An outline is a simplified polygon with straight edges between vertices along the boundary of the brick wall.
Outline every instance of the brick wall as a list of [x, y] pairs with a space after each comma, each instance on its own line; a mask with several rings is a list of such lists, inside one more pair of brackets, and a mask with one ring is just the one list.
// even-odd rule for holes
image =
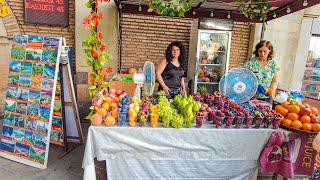
[[156, 16], [149, 16], [128, 14], [124, 14], [120, 20], [122, 30], [121, 37], [122, 35], [121, 58], [121, 70], [125, 69], [129, 67], [141, 67], [146, 60], [150, 60], [157, 63], [164, 59], [164, 53], [168, 45], [173, 41], [180, 41], [185, 47], [188, 51], [189, 44], [190, 28], [192, 19], [182, 18], [172, 18]]
[[231, 43], [230, 60], [229, 65], [229, 69], [230, 69], [243, 66], [243, 65], [248, 59], [248, 55], [250, 39], [250, 34], [251, 28], [249, 23], [235, 22], [232, 34]]
[[[151, 60], [156, 63], [164, 59], [164, 53], [166, 48], [169, 43], [175, 40], [182, 42], [188, 51], [189, 46], [190, 32], [192, 19], [184, 18], [173, 18], [154, 16], [149, 16], [128, 14], [124, 14], [121, 18], [120, 21], [122, 28], [121, 63], [121, 68], [122, 70], [132, 66], [137, 67], [141, 67], [146, 60]], [[250, 34], [250, 25], [247, 23], [235, 22], [232, 37], [229, 68], [241, 67], [248, 58], [248, 53]]]

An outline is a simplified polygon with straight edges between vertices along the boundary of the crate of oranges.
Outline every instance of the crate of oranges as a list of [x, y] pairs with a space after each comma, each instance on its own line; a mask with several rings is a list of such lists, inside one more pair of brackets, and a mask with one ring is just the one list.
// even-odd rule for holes
[[319, 113], [318, 109], [309, 105], [308, 104], [294, 101], [289, 101], [291, 102], [285, 102], [280, 105], [275, 106], [275, 108], [276, 112], [280, 113], [284, 117], [281, 124], [285, 128], [291, 130], [301, 131], [309, 133], [315, 133], [320, 132]]

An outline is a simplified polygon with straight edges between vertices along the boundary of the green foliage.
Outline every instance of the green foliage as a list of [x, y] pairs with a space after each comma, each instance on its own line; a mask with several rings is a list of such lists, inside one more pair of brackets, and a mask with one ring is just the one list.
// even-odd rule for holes
[[[149, 7], [148, 12], [152, 12], [154, 11], [159, 14], [164, 16], [177, 17], [184, 17], [185, 13], [191, 9], [191, 5], [196, 1], [194, 0], [171, 0], [167, 1], [161, 0], [151, 0], [149, 4]], [[206, 0], [200, 0], [203, 2]]]
[[270, 10], [272, 6], [270, 4], [268, 1], [269, 0], [249, 0], [251, 1], [243, 0], [234, 0], [234, 1], [239, 7], [240, 12], [246, 17], [252, 19], [259, 18], [261, 22], [262, 21], [265, 21], [267, 18], [267, 14]]

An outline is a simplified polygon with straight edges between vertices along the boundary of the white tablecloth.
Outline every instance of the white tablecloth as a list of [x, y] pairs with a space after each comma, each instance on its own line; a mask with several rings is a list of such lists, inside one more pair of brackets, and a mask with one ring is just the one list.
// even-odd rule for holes
[[91, 180], [96, 179], [94, 164], [94, 158], [100, 161], [106, 159], [107, 167], [108, 180], [149, 179], [256, 179], [258, 166], [258, 158], [272, 131], [271, 129], [216, 129], [211, 127], [183, 129], [136, 127], [137, 128], [125, 127], [117, 127], [91, 126], [89, 129], [83, 161], [84, 175], [84, 180]]

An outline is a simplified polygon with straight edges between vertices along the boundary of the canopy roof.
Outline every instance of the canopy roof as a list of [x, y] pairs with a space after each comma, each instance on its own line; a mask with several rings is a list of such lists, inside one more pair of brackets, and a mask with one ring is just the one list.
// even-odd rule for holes
[[[242, 14], [240, 13], [239, 8], [234, 2], [233, 0], [207, 0], [202, 5], [199, 0], [195, 0], [192, 6], [192, 9], [185, 14], [185, 17], [190, 18], [200, 18], [205, 17], [210, 18], [213, 12], [213, 18], [227, 19], [229, 13], [231, 19], [235, 21], [246, 22], [255, 22], [257, 23], [261, 21], [258, 19], [251, 19], [247, 18]], [[269, 2], [272, 7], [269, 13], [268, 12], [268, 17], [267, 21], [298, 11], [315, 5], [320, 4], [320, 0], [269, 0]], [[149, 15], [159, 15], [153, 12], [151, 13], [147, 12], [150, 0], [115, 0], [116, 3], [119, 9], [122, 13], [142, 14]], [[141, 7], [140, 10], [142, 11], [139, 11], [139, 6]]]

